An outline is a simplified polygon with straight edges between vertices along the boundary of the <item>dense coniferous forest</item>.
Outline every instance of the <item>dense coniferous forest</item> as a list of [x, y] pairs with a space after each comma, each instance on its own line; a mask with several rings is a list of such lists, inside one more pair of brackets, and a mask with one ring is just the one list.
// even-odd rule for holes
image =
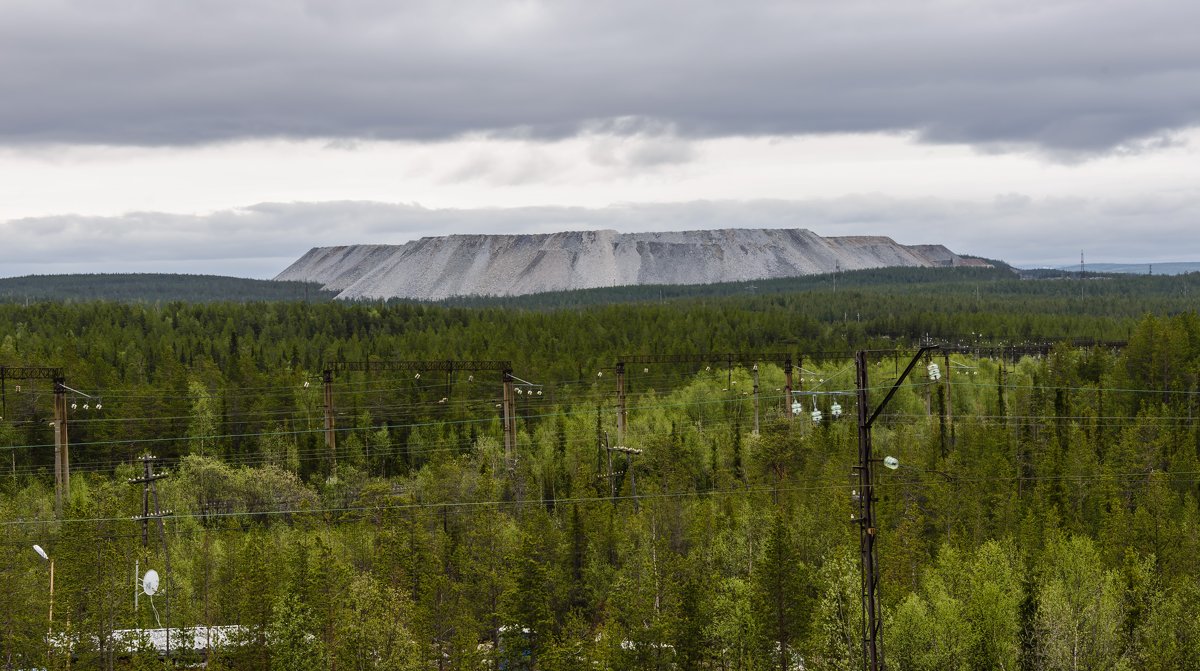
[[[5, 380], [0, 443], [0, 662], [8, 668], [160, 668], [165, 664], [147, 643], [118, 642], [119, 629], [239, 625], [230, 642], [173, 658], [218, 669], [852, 669], [861, 664], [859, 553], [851, 470], [858, 457], [853, 350], [870, 349], [870, 396], [878, 404], [920, 343], [935, 341], [956, 347], [919, 364], [874, 425], [875, 452], [900, 461], [877, 478], [885, 657], [889, 669], [1186, 669], [1200, 666], [1200, 507], [1200, 318], [1194, 310], [1200, 275], [1021, 282], [990, 271], [937, 275], [872, 272], [809, 280], [803, 288], [642, 296], [609, 305], [591, 297], [547, 296], [458, 305], [305, 303], [51, 302], [0, 304], [0, 367], [61, 367], [68, 390], [71, 490], [55, 516], [53, 390], [48, 380]], [[337, 451], [326, 449], [322, 372], [334, 362], [372, 360], [509, 360], [518, 379], [516, 448], [509, 456], [502, 447], [500, 372], [338, 372], [331, 385]], [[648, 355], [684, 354], [684, 363], [628, 365], [626, 446], [642, 453], [607, 452], [617, 441], [615, 361]], [[173, 511], [162, 526], [141, 524], [143, 454], [157, 455], [159, 506]], [[800, 414], [790, 418], [778, 361], [749, 365], [756, 353], [794, 353]], [[134, 606], [134, 564], [161, 573], [160, 592]], [[1009, 358], [986, 346], [1048, 343], [1041, 355]], [[52, 623], [48, 565], [31, 548], [38, 543], [55, 562]], [[925, 363], [940, 363], [943, 379], [932, 380]]]
[[97, 300], [158, 303], [176, 301], [198, 302], [219, 301], [325, 301], [333, 299], [334, 293], [323, 290], [319, 284], [299, 282], [282, 282], [207, 275], [146, 273], [142, 274], [101, 274], [35, 275], [0, 279], [0, 303], [25, 303], [47, 301], [76, 302]]

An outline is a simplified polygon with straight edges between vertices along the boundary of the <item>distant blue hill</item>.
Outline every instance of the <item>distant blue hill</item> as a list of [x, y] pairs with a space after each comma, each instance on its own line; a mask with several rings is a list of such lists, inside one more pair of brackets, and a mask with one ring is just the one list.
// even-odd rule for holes
[[[1200, 272], [1200, 262], [1170, 262], [1166, 263], [1145, 263], [1139, 264], [1117, 263], [1087, 263], [1084, 268], [1085, 272], [1102, 273], [1111, 273], [1169, 275], [1177, 275], [1195, 272]], [[1079, 265], [1069, 265], [1055, 268], [1057, 270], [1068, 272], [1079, 272]]]

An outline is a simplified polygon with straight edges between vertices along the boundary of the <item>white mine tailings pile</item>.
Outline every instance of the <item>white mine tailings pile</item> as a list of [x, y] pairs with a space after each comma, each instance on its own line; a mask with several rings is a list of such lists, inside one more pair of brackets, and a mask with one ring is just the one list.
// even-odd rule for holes
[[623, 234], [608, 230], [532, 235], [456, 235], [424, 238], [401, 245], [360, 245], [314, 248], [274, 279], [318, 282], [344, 299], [411, 298], [433, 300], [466, 295], [514, 295], [634, 284], [698, 284], [766, 279], [892, 266], [937, 267], [978, 264], [939, 245], [904, 246], [886, 237], [865, 236], [824, 238], [804, 229], [732, 229], [720, 230]]

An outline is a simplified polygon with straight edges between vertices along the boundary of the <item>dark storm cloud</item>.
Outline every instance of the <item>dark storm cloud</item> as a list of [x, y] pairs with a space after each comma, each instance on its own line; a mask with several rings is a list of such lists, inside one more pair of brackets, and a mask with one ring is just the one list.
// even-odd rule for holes
[[[422, 2], [261, 0], [16, 0], [0, 4], [0, 143], [187, 144], [262, 137], [323, 138], [444, 139], [475, 132], [554, 138], [598, 128], [620, 133], [662, 126], [683, 137], [915, 130], [927, 142], [962, 142], [997, 150], [1032, 147], [1067, 157], [1111, 150], [1136, 151], [1200, 121], [1200, 4], [1186, 0], [875, 1], [555, 0]], [[648, 161], [676, 159], [671, 153], [644, 157]]]
[[[503, 209], [428, 209], [418, 205], [353, 202], [266, 204], [201, 216], [137, 213], [116, 217], [44, 217], [0, 222], [0, 276], [92, 272], [182, 272], [268, 278], [276, 275], [313, 246], [402, 243], [420, 237], [450, 234], [537, 233], [608, 228], [624, 232], [740, 228], [807, 228], [821, 235], [886, 235], [903, 244], [940, 243], [960, 253], [1001, 259], [1019, 265], [1070, 265], [1084, 249], [1090, 262], [1134, 262], [1199, 261], [1194, 250], [1200, 249], [1200, 197], [1194, 194], [1173, 198], [1107, 200], [1059, 199], [1034, 200], [1014, 193], [985, 203], [859, 196], [809, 201], [697, 202], [614, 206], [604, 208], [534, 207]], [[1172, 239], [1171, 251], [1164, 252], [1161, 239]], [[1155, 235], [1135, 235], [1152, 227]]]

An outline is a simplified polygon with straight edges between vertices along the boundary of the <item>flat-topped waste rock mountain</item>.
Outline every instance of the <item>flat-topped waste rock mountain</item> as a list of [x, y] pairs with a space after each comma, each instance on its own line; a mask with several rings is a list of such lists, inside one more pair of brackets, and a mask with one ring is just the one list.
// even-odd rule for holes
[[375, 299], [404, 298], [432, 300], [471, 295], [498, 296], [640, 284], [699, 284], [779, 278], [892, 266], [939, 267], [983, 264], [979, 260], [963, 258], [941, 245], [906, 246], [882, 236], [822, 237], [806, 229], [726, 229], [678, 232], [621, 233], [603, 230], [524, 235], [455, 235], [423, 238], [401, 245], [359, 245], [313, 248], [274, 279], [317, 282], [344, 299]]

